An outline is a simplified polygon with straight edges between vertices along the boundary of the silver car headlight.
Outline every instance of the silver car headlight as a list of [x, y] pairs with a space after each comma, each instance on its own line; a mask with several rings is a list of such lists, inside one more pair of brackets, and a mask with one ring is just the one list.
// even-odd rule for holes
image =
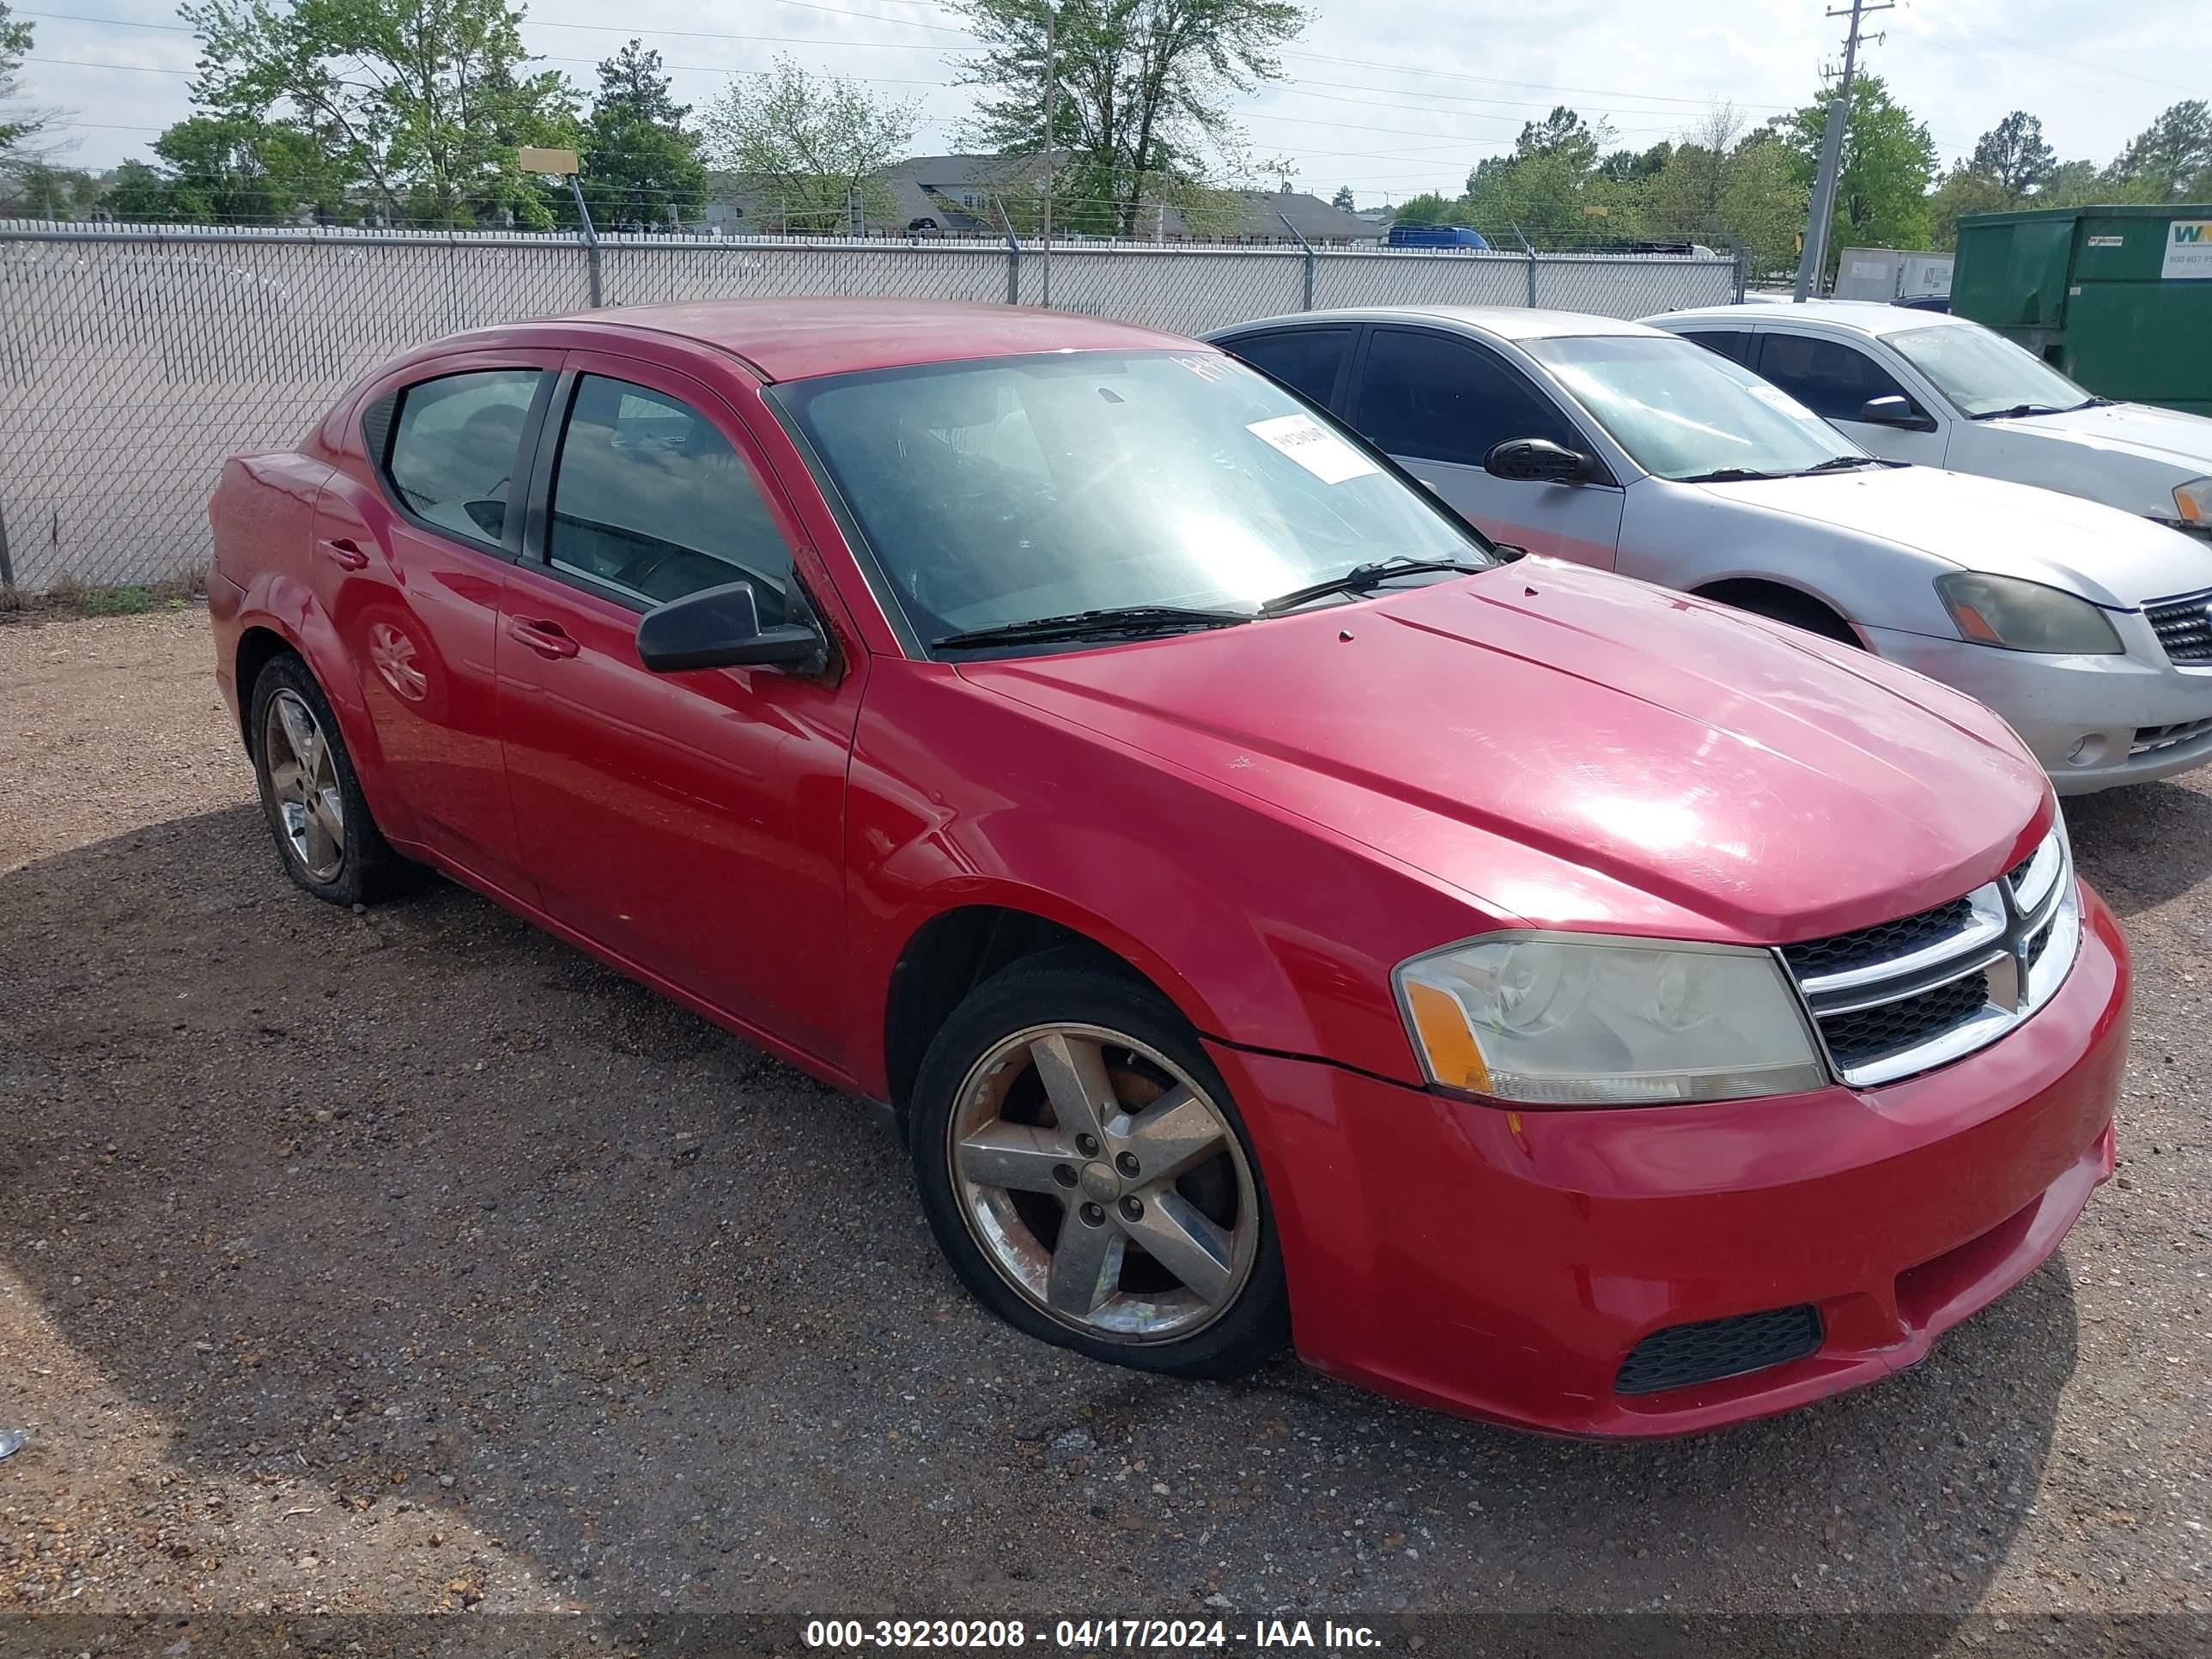
[[1393, 978], [1407, 1030], [1430, 1081], [1441, 1089], [1500, 1100], [1553, 1106], [1655, 1105], [1782, 1095], [1820, 1088], [1829, 1078], [1801, 1001], [1773, 952], [1759, 949], [1603, 936], [1507, 931], [1491, 934], [1413, 958], [1396, 968]]
[[1962, 640], [2028, 653], [2078, 655], [2123, 654], [2124, 648], [2106, 613], [2088, 600], [2039, 583], [2012, 577], [1962, 571], [1938, 576], [1935, 585]]
[[2175, 486], [2172, 494], [2177, 514], [2184, 523], [2196, 529], [2212, 530], [2212, 477], [2202, 477]]

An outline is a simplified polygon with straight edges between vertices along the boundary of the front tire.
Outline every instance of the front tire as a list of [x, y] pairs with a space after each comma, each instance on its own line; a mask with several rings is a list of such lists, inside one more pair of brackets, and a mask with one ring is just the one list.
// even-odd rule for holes
[[427, 872], [395, 852], [382, 837], [362, 794], [332, 710], [312, 673], [298, 656], [284, 653], [270, 659], [253, 684], [247, 727], [263, 809], [289, 876], [305, 890], [326, 902], [344, 905], [374, 902], [418, 886]]
[[1156, 991], [1083, 951], [1056, 951], [1014, 963], [970, 992], [938, 1034], [921, 1065], [909, 1108], [909, 1141], [923, 1207], [939, 1245], [963, 1283], [982, 1304], [1026, 1334], [1106, 1362], [1156, 1373], [1218, 1378], [1247, 1372], [1282, 1348], [1289, 1335], [1288, 1301], [1279, 1246], [1253, 1148], [1225, 1085], [1187, 1023]]

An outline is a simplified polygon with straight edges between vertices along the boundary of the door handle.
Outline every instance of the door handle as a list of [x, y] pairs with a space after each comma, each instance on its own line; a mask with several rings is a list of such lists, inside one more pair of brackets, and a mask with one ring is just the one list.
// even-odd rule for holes
[[542, 656], [550, 659], [574, 658], [579, 653], [579, 644], [556, 623], [549, 621], [514, 617], [509, 620], [507, 631], [510, 636]]
[[325, 538], [320, 544], [324, 553], [343, 569], [358, 570], [365, 568], [369, 561], [367, 554], [351, 539], [344, 538]]

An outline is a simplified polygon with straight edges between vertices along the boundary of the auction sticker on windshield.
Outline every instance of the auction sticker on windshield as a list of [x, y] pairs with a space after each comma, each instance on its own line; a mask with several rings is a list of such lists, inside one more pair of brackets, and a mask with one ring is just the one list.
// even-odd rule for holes
[[1304, 414], [1291, 414], [1248, 424], [1248, 430], [1328, 484], [1377, 473], [1381, 470], [1364, 455]]

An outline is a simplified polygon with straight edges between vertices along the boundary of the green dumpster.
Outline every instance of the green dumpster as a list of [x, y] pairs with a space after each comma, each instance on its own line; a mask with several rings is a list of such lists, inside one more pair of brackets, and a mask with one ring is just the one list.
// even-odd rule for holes
[[2106, 206], [2008, 212], [1965, 217], [1960, 222], [1950, 308], [2007, 336], [2100, 395], [2212, 416], [2212, 204], [2164, 206]]

